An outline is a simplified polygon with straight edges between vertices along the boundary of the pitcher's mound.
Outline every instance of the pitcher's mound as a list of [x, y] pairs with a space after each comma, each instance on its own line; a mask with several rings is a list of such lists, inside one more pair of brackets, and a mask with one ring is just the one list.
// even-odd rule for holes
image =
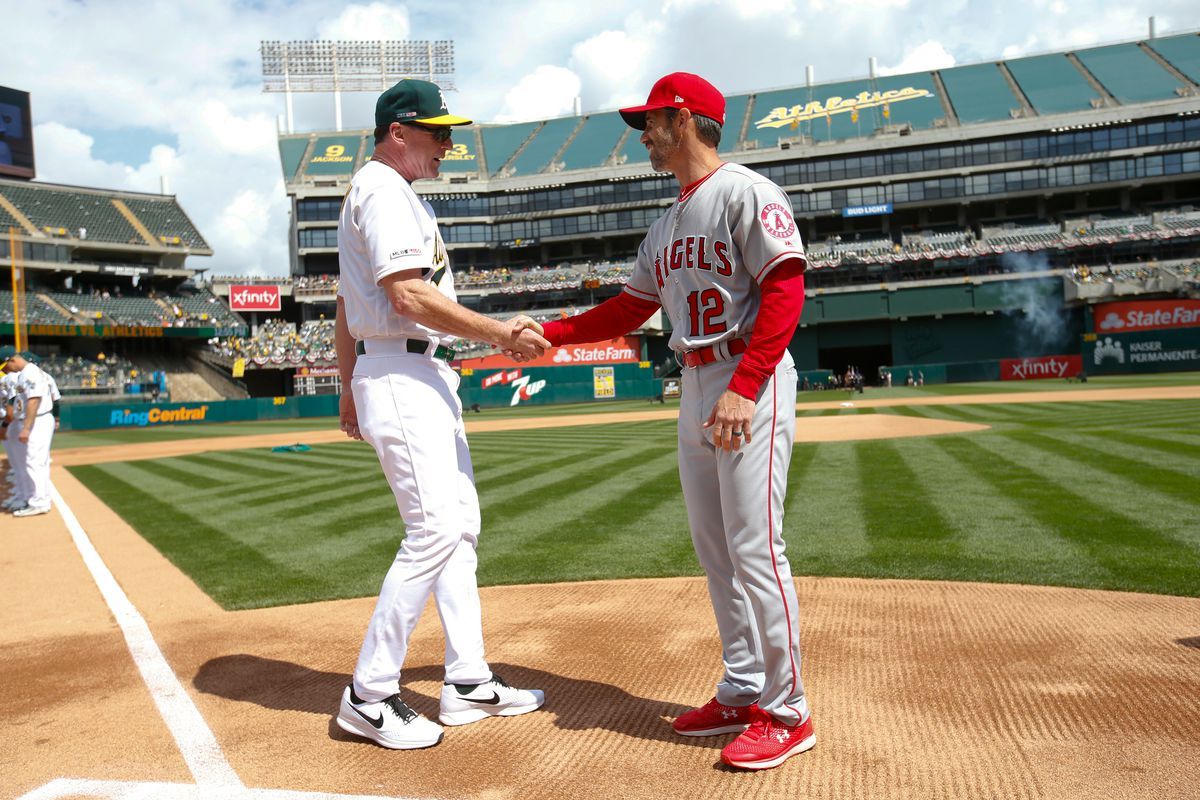
[[881, 439], [975, 432], [988, 429], [988, 425], [888, 414], [852, 414], [854, 415], [819, 417], [802, 417], [797, 419], [795, 441], [800, 442], [824, 442]]

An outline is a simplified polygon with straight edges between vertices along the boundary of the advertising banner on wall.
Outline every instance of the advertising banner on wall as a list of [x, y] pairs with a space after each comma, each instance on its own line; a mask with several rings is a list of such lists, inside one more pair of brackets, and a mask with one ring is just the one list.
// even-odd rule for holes
[[1059, 379], [1077, 376], [1083, 369], [1082, 357], [1078, 355], [1057, 355], [1041, 357], [1001, 360], [1001, 380]]
[[1086, 372], [1100, 374], [1118, 374], [1200, 370], [1200, 327], [1171, 330], [1147, 331], [1119, 334], [1085, 334], [1083, 346], [1083, 362]]
[[[641, 347], [640, 336], [624, 336], [607, 342], [549, 348], [542, 357], [521, 363], [526, 367], [597, 365], [640, 362]], [[500, 369], [514, 366], [514, 361], [502, 355], [492, 355], [487, 357], [463, 359], [460, 366], [469, 369]]]
[[1200, 326], [1200, 300], [1185, 298], [1170, 298], [1161, 300], [1126, 301], [1096, 304], [1093, 308], [1093, 316], [1096, 334], [1104, 334], [1146, 330], [1159, 330], [1184, 327]]
[[233, 311], [279, 311], [281, 307], [281, 296], [280, 287], [276, 285], [230, 285], [230, 306]]

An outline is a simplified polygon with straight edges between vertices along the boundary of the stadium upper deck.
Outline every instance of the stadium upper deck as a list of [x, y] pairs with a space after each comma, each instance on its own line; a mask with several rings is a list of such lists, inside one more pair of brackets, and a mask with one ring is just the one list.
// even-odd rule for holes
[[[1011, 220], [1062, 220], [1095, 212], [1143, 212], [1200, 202], [1200, 37], [1194, 33], [931, 71], [779, 89], [729, 96], [722, 156], [765, 173], [788, 191], [812, 241], [834, 235], [869, 233], [900, 240], [901, 232], [942, 227], [975, 228]], [[548, 263], [565, 258], [626, 256], [677, 190], [671, 178], [653, 174], [637, 137], [613, 111], [527, 123], [471, 126], [457, 135], [455, 149], [443, 163], [441, 179], [417, 184], [440, 216], [443, 235], [461, 265]], [[280, 136], [281, 161], [294, 206], [295, 273], [336, 272], [336, 214], [344, 184], [373, 151], [371, 130]]]
[[189, 278], [196, 272], [183, 266], [189, 255], [213, 255], [210, 247], [174, 197], [13, 180], [0, 180], [0, 268], [10, 267], [8, 232], [13, 228], [23, 247], [23, 263], [31, 269], [119, 275], [155, 275], [168, 278]]

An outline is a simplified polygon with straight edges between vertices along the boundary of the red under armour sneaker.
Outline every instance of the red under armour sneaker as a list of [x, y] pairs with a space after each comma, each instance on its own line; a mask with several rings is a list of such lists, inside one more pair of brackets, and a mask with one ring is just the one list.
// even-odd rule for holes
[[708, 736], [745, 731], [750, 722], [752, 710], [758, 710], [755, 704], [742, 707], [729, 706], [719, 703], [715, 697], [703, 706], [686, 712], [674, 721], [672, 725], [675, 732], [685, 736]]
[[788, 758], [811, 749], [816, 743], [810, 716], [797, 725], [787, 726], [755, 706], [752, 713], [749, 728], [721, 751], [721, 759], [726, 764], [743, 769], [758, 770], [771, 768], [779, 765]]

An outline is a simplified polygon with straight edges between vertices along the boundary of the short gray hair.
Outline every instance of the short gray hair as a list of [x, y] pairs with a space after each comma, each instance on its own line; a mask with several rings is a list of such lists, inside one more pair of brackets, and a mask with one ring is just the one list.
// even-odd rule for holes
[[[698, 138], [704, 143], [714, 148], [718, 147], [721, 141], [722, 127], [720, 123], [709, 117], [693, 113], [691, 117], [695, 120]], [[672, 121], [678, 113], [678, 109], [666, 108], [667, 121]]]

